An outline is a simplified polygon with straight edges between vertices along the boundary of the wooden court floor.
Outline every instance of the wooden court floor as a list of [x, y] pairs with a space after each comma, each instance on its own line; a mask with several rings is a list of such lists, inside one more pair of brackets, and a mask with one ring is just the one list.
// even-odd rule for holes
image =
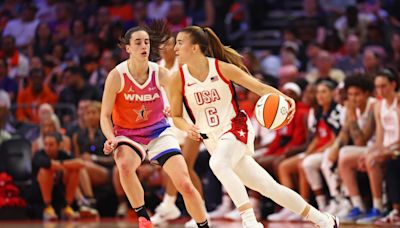
[[[0, 228], [42, 228], [93, 228], [131, 228], [138, 227], [135, 219], [130, 219], [119, 220], [115, 219], [102, 219], [100, 220], [88, 220], [69, 222], [52, 222], [44, 223], [40, 221], [0, 221]], [[264, 227], [269, 228], [313, 228], [314, 226], [309, 223], [272, 223], [264, 222]], [[212, 228], [240, 228], [242, 227], [240, 222], [232, 222], [224, 220], [212, 220]], [[180, 219], [163, 226], [158, 226], [156, 227], [169, 228], [167, 227], [176, 228], [183, 228], [185, 222], [189, 219]], [[374, 226], [341, 225], [340, 228], [351, 228], [355, 227], [360, 228], [373, 228]]]

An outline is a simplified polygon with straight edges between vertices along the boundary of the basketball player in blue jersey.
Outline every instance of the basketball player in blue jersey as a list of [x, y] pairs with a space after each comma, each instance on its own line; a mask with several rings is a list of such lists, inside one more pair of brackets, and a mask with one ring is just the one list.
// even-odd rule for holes
[[[178, 33], [175, 48], [178, 59], [182, 66], [179, 72], [174, 75], [169, 85], [171, 108], [171, 112], [175, 125], [182, 130], [186, 131], [188, 136], [196, 140], [202, 139], [211, 155], [210, 166], [214, 173], [223, 185], [241, 214], [244, 228], [258, 228], [264, 226], [257, 221], [253, 209], [250, 204], [245, 186], [249, 187], [312, 222], [318, 227], [325, 228], [338, 228], [339, 222], [337, 218], [329, 214], [324, 214], [317, 210], [306, 202], [295, 192], [277, 183], [251, 156], [254, 151], [254, 133], [249, 119], [245, 113], [240, 110], [235, 99], [235, 91], [232, 83], [238, 84], [261, 96], [270, 93], [276, 93], [284, 96], [290, 105], [289, 120], [293, 118], [295, 110], [295, 101], [273, 88], [260, 82], [250, 75], [243, 64], [241, 57], [236, 51], [223, 45], [213, 31], [209, 28], [202, 28], [195, 26], [188, 26]], [[187, 122], [182, 116], [182, 102], [186, 107], [194, 125]]]

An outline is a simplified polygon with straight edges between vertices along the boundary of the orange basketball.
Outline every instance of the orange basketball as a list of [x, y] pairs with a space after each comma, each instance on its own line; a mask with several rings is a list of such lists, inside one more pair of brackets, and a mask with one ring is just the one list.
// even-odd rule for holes
[[263, 95], [257, 102], [255, 109], [256, 118], [259, 123], [264, 127], [272, 130], [277, 129], [284, 127], [287, 123], [288, 112], [289, 108], [289, 104], [282, 95], [273, 93]]

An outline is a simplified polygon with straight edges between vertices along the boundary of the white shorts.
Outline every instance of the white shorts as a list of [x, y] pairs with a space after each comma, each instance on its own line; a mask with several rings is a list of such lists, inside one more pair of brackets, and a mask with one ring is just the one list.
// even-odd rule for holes
[[118, 136], [116, 137], [118, 141], [124, 144], [128, 144], [142, 159], [142, 161], [146, 159], [153, 163], [158, 164], [157, 159], [167, 154], [172, 153], [176, 154], [181, 153], [180, 146], [171, 127], [168, 127], [156, 138], [150, 141], [147, 145], [136, 142], [132, 140], [125, 136]]

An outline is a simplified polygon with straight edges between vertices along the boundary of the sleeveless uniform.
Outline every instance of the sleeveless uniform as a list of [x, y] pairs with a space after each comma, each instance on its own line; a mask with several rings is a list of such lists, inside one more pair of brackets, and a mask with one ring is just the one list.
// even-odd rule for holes
[[203, 138], [203, 141], [208, 151], [212, 154], [215, 152], [216, 145], [223, 135], [228, 133], [232, 133], [236, 139], [247, 145], [247, 154], [254, 154], [254, 131], [252, 127], [251, 122], [245, 112], [239, 110], [238, 104], [235, 97], [235, 91], [232, 83], [223, 76], [219, 70], [218, 65], [218, 60], [213, 58], [207, 58], [209, 65], [209, 73], [204, 81], [200, 81], [191, 75], [188, 69], [187, 65], [183, 65], [180, 69], [182, 84], [183, 101], [187, 111], [193, 123], [200, 128], [200, 132]]
[[152, 62], [148, 62], [149, 70], [148, 79], [142, 85], [137, 83], [128, 70], [128, 62], [125, 61], [116, 66], [121, 82], [121, 87], [116, 96], [115, 104], [112, 113], [112, 118], [114, 126], [114, 133], [119, 141], [118, 145], [129, 145], [143, 160], [148, 156], [149, 161], [156, 162], [162, 156], [169, 153], [180, 153], [179, 145], [172, 132], [170, 126], [163, 113], [164, 103], [162, 97], [159, 81], [159, 69], [157, 64]]
[[396, 142], [399, 138], [400, 131], [399, 128], [400, 125], [399, 120], [400, 122], [399, 115], [398, 110], [399, 110], [397, 97], [395, 98], [393, 102], [390, 106], [388, 105], [386, 100], [384, 98], [381, 102], [380, 113], [380, 119], [383, 129], [384, 133], [383, 140], [383, 146], [387, 147], [388, 146]]
[[[168, 118], [168, 120], [177, 139], [180, 145], [182, 145], [184, 142], [186, 137], [186, 133], [183, 131], [174, 126], [172, 118]], [[167, 69], [171, 72], [174, 72], [179, 70], [179, 65], [177, 59], [175, 59], [174, 63], [171, 69]], [[164, 89], [162, 89], [163, 99], [164, 99], [164, 103], [166, 106], [170, 106], [169, 101], [166, 94]], [[165, 63], [166, 64], [164, 59], [161, 59], [158, 64], [163, 67], [165, 67]], [[188, 116], [186, 111], [187, 110], [183, 109], [183, 117], [187, 120], [188, 120]]]

